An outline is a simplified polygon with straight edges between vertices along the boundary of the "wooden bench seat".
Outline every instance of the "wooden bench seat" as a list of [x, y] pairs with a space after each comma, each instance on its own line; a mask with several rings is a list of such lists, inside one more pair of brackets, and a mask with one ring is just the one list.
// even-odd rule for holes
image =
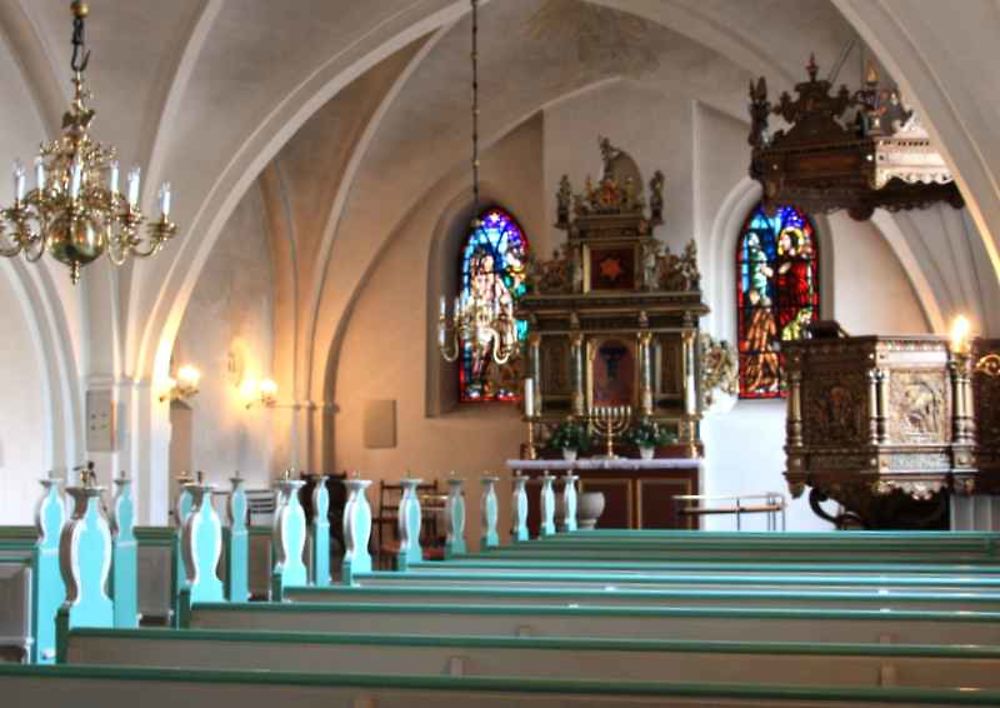
[[550, 605], [452, 604], [444, 606], [382, 603], [215, 603], [194, 606], [188, 623], [191, 628], [422, 635], [584, 637], [668, 639], [739, 640], [751, 637], [760, 641], [1000, 645], [1000, 614], [992, 613], [878, 611], [874, 610], [826, 610], [713, 607], [668, 608], [646, 607], [575, 607]]
[[[555, 581], [562, 577], [605, 576], [610, 579], [617, 577], [630, 578], [634, 581], [669, 585], [683, 583], [730, 585], [790, 585], [840, 587], [889, 587], [918, 589], [996, 591], [1000, 586], [1000, 576], [993, 572], [982, 572], [982, 566], [897, 566], [897, 570], [883, 569], [873, 573], [871, 566], [834, 566], [835, 570], [821, 566], [770, 566], [741, 564], [736, 566], [721, 565], [702, 567], [680, 564], [565, 561], [478, 561], [474, 562], [450, 561], [446, 564], [434, 563], [416, 563], [407, 568], [408, 575], [419, 577], [443, 574], [525, 576], [549, 574]], [[385, 574], [376, 573], [373, 577], [381, 577]], [[359, 574], [360, 579], [369, 574]]]
[[11, 661], [20, 662], [27, 661], [31, 654], [34, 638], [32, 611], [33, 562], [30, 553], [26, 556], [0, 553], [0, 661]]
[[0, 665], [5, 699], [19, 706], [101, 706], [113, 695], [117, 704], [157, 708], [265, 708], [284, 705], [300, 708], [365, 707], [380, 708], [437, 708], [441, 706], [487, 708], [507, 708], [512, 705], [543, 708], [581, 705], [590, 708], [619, 708], [625, 705], [676, 706], [687, 708], [714, 706], [781, 706], [786, 708], [906, 706], [998, 705], [1000, 692], [971, 689], [944, 689], [825, 687], [755, 684], [708, 684], [624, 681], [433, 676], [393, 676], [209, 670], [193, 671], [189, 669]]
[[[756, 589], [713, 587], [682, 589], [631, 586], [626, 582], [579, 581], [575, 583], [559, 581], [506, 579], [495, 576], [444, 576], [379, 573], [354, 578], [358, 588], [393, 590], [415, 602], [434, 602], [436, 598], [450, 598], [457, 602], [467, 601], [482, 604], [613, 604], [674, 607], [754, 607], [787, 608], [961, 611], [976, 612], [1000, 612], [1000, 593], [895, 591], [875, 589], [853, 590], [812, 589], [790, 590], [780, 588]], [[353, 590], [336, 587], [316, 588], [303, 587], [286, 589], [285, 599], [304, 599], [314, 602], [340, 601]]]
[[893, 609], [907, 611], [1000, 612], [1000, 595], [958, 592], [949, 593], [864, 590], [793, 590], [773, 588], [763, 590], [721, 587], [682, 589], [630, 586], [626, 583], [607, 585], [582, 583], [574, 585], [540, 581], [533, 584], [506, 582], [495, 579], [436, 581], [416, 582], [404, 575], [371, 583], [369, 578], [361, 578], [357, 586], [299, 587], [287, 589], [284, 599], [296, 602], [389, 602], [430, 603], [471, 602], [477, 604], [546, 604], [596, 606], [721, 607], [759, 607], [819, 609]]
[[480, 676], [503, 676], [715, 683], [791, 683], [803, 685], [850, 686], [892, 685], [931, 688], [967, 687], [1000, 689], [1000, 647], [882, 645], [644, 640], [513, 638], [509, 637], [387, 636], [199, 630], [113, 630], [83, 629], [70, 632], [67, 659], [69, 664], [289, 671], [326, 674], [334, 666], [339, 673]]

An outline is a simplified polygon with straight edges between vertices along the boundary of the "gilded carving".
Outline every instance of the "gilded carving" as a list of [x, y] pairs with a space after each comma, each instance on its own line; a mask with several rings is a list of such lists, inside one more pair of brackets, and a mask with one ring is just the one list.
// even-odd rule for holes
[[894, 369], [891, 374], [889, 385], [888, 438], [890, 442], [899, 443], [930, 442], [947, 442], [950, 437], [950, 414], [949, 386], [945, 371], [937, 369], [916, 369], [906, 370]]
[[717, 392], [721, 392], [734, 397], [738, 392], [738, 365], [736, 349], [725, 340], [718, 341], [707, 334], [701, 334], [700, 339], [701, 363], [701, 391], [704, 407], [709, 407], [714, 403]]
[[864, 376], [858, 372], [838, 372], [825, 374], [810, 372], [811, 376], [803, 376], [802, 388], [803, 436], [807, 445], [846, 445], [859, 444], [866, 441], [868, 432], [866, 386]]

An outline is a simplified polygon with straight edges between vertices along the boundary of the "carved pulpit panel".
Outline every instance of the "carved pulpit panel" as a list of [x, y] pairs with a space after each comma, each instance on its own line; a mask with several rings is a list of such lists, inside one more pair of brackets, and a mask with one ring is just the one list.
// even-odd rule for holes
[[889, 382], [889, 413], [887, 423], [887, 439], [889, 443], [907, 444], [930, 443], [947, 443], [951, 441], [951, 391], [947, 371], [943, 369], [901, 369], [893, 370]]

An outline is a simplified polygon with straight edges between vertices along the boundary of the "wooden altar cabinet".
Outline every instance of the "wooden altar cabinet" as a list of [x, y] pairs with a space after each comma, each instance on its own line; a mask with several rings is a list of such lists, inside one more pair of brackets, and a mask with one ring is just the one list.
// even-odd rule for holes
[[[660, 529], [671, 528], [693, 528], [693, 517], [683, 517], [677, 514], [678, 505], [672, 503], [675, 495], [698, 494], [702, 467], [701, 459], [679, 458], [643, 460], [626, 458], [612, 459], [587, 458], [574, 461], [509, 459], [506, 466], [515, 474], [520, 474], [534, 479], [548, 471], [552, 476], [560, 477], [571, 471], [580, 478], [578, 492], [602, 492], [605, 497], [605, 509], [597, 524], [598, 528]], [[529, 531], [536, 536], [540, 514], [537, 486], [529, 494]], [[561, 481], [556, 482], [556, 492], [561, 490]]]
[[528, 269], [527, 292], [517, 303], [516, 317], [528, 323], [525, 375], [533, 381], [534, 392], [532, 419], [544, 443], [553, 428], [568, 417], [588, 422], [595, 407], [630, 406], [633, 421], [645, 417], [676, 433], [680, 446], [673, 452], [696, 458], [702, 451], [699, 427], [702, 411], [699, 319], [709, 312], [703, 301], [694, 240], [675, 255], [654, 237], [654, 228], [663, 222], [663, 174], [656, 172], [646, 190], [635, 160], [603, 138], [599, 141], [605, 167], [598, 185], [587, 178], [583, 192], [574, 194], [567, 175], [559, 183], [556, 227], [567, 232], [566, 242], [551, 260], [534, 260]]

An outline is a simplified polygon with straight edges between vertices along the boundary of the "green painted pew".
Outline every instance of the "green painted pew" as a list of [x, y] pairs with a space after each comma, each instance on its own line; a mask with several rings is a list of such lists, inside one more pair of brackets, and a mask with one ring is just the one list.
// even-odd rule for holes
[[390, 636], [197, 630], [113, 630], [83, 629], [70, 632], [67, 662], [73, 665], [91, 665], [233, 669], [327, 673], [333, 666], [340, 673], [389, 675], [393, 674], [594, 679], [712, 683], [792, 683], [804, 685], [849, 686], [889, 685], [928, 688], [970, 687], [1000, 690], [1000, 647], [886, 645], [638, 640], [516, 638], [508, 637]]
[[[549, 557], [538, 558], [482, 554], [448, 558], [447, 567], [545, 568], [578, 567], [633, 570], [700, 571], [706, 570], [719, 573], [744, 573], [748, 571], [806, 574], [827, 574], [880, 575], [891, 573], [930, 575], [971, 575], [1000, 577], [1000, 564], [924, 563], [904, 563], [889, 561], [877, 564], [853, 562], [775, 562], [765, 561], [631, 560], [605, 559], [603, 553], [598, 559], [580, 554], [569, 554], [557, 559]], [[440, 565], [442, 563], [421, 563], [413, 567]]]
[[508, 708], [512, 705], [545, 708], [582, 705], [591, 708], [618, 708], [624, 705], [674, 706], [741, 705], [797, 707], [831, 707], [999, 705], [1000, 692], [971, 689], [854, 688], [810, 687], [782, 685], [714, 684], [550, 679], [312, 674], [276, 672], [57, 666], [0, 666], [5, 699], [18, 706], [101, 706], [113, 695], [117, 705], [140, 705], [144, 708], [269, 708], [279, 705], [313, 708], [376, 706], [380, 708], [438, 708], [443, 705], [482, 708]]
[[875, 584], [897, 580], [904, 584], [995, 586], [1000, 580], [1000, 566], [879, 564], [815, 564], [725, 563], [611, 561], [514, 559], [471, 559], [455, 558], [445, 562], [429, 562], [413, 564], [407, 568], [407, 572], [462, 573], [486, 571], [517, 575], [543, 572], [558, 577], [565, 574], [590, 573], [614, 574], [639, 578], [648, 576], [668, 578], [695, 577], [708, 582], [734, 580], [749, 576], [764, 579], [793, 577], [801, 582], [836, 582], [842, 580], [847, 584]]
[[757, 590], [720, 588], [663, 590], [623, 585], [569, 587], [541, 580], [532, 585], [483, 578], [464, 580], [418, 582], [410, 574], [386, 574], [356, 578], [358, 585], [351, 587], [296, 587], [285, 590], [285, 599], [315, 603], [330, 602], [375, 602], [379, 601], [440, 604], [463, 602], [487, 605], [550, 604], [566, 606], [590, 606], [611, 605], [657, 607], [718, 607], [824, 609], [850, 609], [965, 612], [1000, 612], [1000, 594], [914, 592], [785, 590], [781, 589]]
[[982, 554], [962, 552], [918, 552], [911, 549], [899, 549], [891, 552], [865, 548], [783, 547], [779, 546], [763, 549], [727, 547], [715, 548], [694, 544], [677, 546], [672, 548], [652, 548], [646, 549], [626, 546], [618, 549], [612, 546], [565, 548], [552, 545], [542, 546], [529, 542], [502, 547], [466, 557], [470, 559], [511, 559], [561, 560], [582, 559], [597, 561], [670, 562], [684, 561], [693, 562], [761, 562], [773, 564], [794, 563], [827, 564], [831, 563], [876, 564], [889, 563], [900, 564], [997, 565], [998, 558]]
[[226, 603], [194, 605], [189, 620], [190, 628], [213, 629], [334, 632], [341, 633], [498, 636], [583, 637], [659, 639], [739, 640], [751, 637], [758, 641], [834, 643], [961, 644], [1000, 645], [1000, 613], [940, 612], [925, 611], [831, 610], [712, 607], [667, 608], [657, 607], [574, 607], [563, 605], [450, 604], [446, 606], [410, 604], [344, 603]]
[[34, 561], [31, 553], [6, 553], [0, 550], [0, 661], [23, 661], [31, 659], [35, 635], [33, 627], [32, 596]]

